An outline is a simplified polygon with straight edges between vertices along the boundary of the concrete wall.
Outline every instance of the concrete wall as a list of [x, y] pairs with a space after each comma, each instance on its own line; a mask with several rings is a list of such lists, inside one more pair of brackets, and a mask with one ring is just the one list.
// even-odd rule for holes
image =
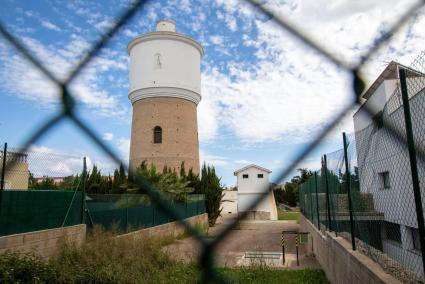
[[0, 237], [0, 255], [8, 251], [13, 252], [25, 253], [32, 252], [42, 257], [47, 258], [56, 254], [61, 246], [65, 241], [80, 246], [85, 242], [86, 234], [86, 225], [83, 224], [65, 227], [31, 232]]
[[309, 232], [309, 243], [307, 247], [309, 251], [314, 253], [316, 258], [319, 262], [327, 277], [331, 283], [402, 283], [385, 272], [380, 265], [364, 255], [356, 251], [352, 251], [350, 242], [341, 237], [336, 237], [332, 232], [326, 232], [323, 234], [315, 228], [311, 222], [301, 215], [300, 222], [300, 231], [305, 232]]
[[[176, 221], [157, 226], [139, 230], [126, 234], [118, 236], [118, 238], [125, 238], [136, 239], [150, 237], [160, 238], [172, 236], [175, 237], [185, 233], [186, 229], [183, 225]], [[197, 226], [208, 227], [208, 213], [203, 213], [205, 214], [198, 215], [185, 219], [187, 222], [193, 226]]]
[[237, 214], [238, 212], [238, 193], [237, 191], [233, 191], [225, 190], [224, 192], [223, 190], [224, 196], [222, 199], [221, 204], [220, 210], [221, 208], [222, 210], [221, 214], [223, 215], [230, 214]]

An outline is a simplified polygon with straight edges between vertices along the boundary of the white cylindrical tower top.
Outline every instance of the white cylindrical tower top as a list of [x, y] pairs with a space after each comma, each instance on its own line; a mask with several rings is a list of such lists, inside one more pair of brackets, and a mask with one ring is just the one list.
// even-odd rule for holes
[[129, 98], [133, 104], [138, 101], [146, 98], [159, 97], [171, 97], [185, 99], [198, 104], [201, 99], [201, 77], [200, 66], [203, 49], [200, 44], [188, 36], [175, 32], [176, 26], [172, 21], [166, 20], [162, 20], [156, 23], [156, 31], [147, 33], [132, 40], [128, 45], [128, 50], [130, 57], [130, 75]]
[[158, 21], [156, 25], [156, 31], [163, 31], [174, 32], [176, 31], [176, 27], [175, 23], [169, 20], [164, 19], [159, 21]]

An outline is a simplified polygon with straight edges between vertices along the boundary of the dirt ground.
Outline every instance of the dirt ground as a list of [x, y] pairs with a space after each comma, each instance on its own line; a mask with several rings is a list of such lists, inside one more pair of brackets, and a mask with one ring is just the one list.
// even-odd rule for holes
[[[261, 263], [276, 267], [283, 268], [299, 269], [306, 268], [321, 268], [314, 256], [305, 254], [306, 244], [299, 245], [299, 266], [297, 266], [296, 259], [295, 237], [287, 237], [285, 243], [285, 265], [282, 264], [282, 255], [281, 234], [282, 230], [289, 231], [298, 231], [299, 225], [294, 221], [241, 221], [239, 225], [228, 234], [219, 244], [215, 251], [216, 261], [217, 265], [221, 267], [232, 267], [244, 265], [251, 265], [255, 263]], [[198, 241], [191, 237], [185, 239], [179, 240], [165, 247], [164, 250], [174, 259], [185, 262], [197, 262], [201, 252], [201, 247]], [[208, 236], [212, 238], [220, 234], [224, 227], [236, 217], [235, 215], [228, 215], [219, 219], [215, 227], [209, 229]], [[274, 259], [270, 259], [266, 257], [247, 258], [246, 252], [262, 252], [273, 253]]]

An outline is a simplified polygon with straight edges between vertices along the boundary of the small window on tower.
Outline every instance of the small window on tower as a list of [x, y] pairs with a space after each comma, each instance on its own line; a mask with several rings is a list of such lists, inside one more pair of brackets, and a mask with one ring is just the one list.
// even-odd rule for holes
[[157, 125], [154, 129], [154, 142], [155, 144], [160, 143], [162, 143], [162, 128], [158, 126]]

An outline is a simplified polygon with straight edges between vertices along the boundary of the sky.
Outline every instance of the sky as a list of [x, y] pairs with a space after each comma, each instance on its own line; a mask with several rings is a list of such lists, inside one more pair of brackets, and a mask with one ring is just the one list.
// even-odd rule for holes
[[[136, 36], [155, 30], [155, 23], [161, 19], [170, 19], [176, 23], [177, 31], [187, 35], [201, 43], [205, 51], [201, 64], [202, 100], [198, 106], [198, 122], [201, 161], [214, 166], [224, 185], [231, 186], [236, 183], [233, 171], [252, 163], [272, 170], [271, 180], [275, 183], [278, 175], [323, 129], [338, 112], [352, 100], [351, 75], [294, 37], [243, 1], [229, 0], [182, 0], [178, 1], [149, 1], [108, 43], [71, 84], [70, 90], [77, 100], [77, 113], [85, 123], [127, 163], [129, 154], [132, 107], [128, 97], [128, 57], [126, 46]], [[63, 79], [88, 50], [93, 42], [114, 23], [114, 19], [129, 5], [129, 1], [110, 0], [100, 1], [77, 1], [41, 0], [33, 1], [3, 0], [0, 10], [0, 22], [24, 44], [51, 71]], [[307, 1], [295, 0], [281, 1], [262, 1], [278, 15], [288, 20], [323, 47], [346, 62], [356, 62], [373, 44], [374, 40], [386, 30], [417, 1], [411, 0], [363, 0]], [[0, 35], [0, 143], [8, 142], [9, 147], [18, 148], [37, 127], [60, 111], [59, 91], [49, 80], [19, 54]], [[38, 174], [60, 175], [81, 172], [81, 157], [86, 156], [90, 165], [97, 164], [105, 175], [112, 172], [116, 165], [69, 121], [63, 121], [52, 129], [31, 147]], [[408, 66], [423, 51], [425, 15], [423, 8], [400, 29], [388, 43], [375, 54], [361, 70], [362, 76], [369, 85], [392, 59]], [[353, 133], [353, 108], [337, 127], [299, 166], [318, 170], [322, 154], [340, 149], [342, 145], [342, 132]]]

